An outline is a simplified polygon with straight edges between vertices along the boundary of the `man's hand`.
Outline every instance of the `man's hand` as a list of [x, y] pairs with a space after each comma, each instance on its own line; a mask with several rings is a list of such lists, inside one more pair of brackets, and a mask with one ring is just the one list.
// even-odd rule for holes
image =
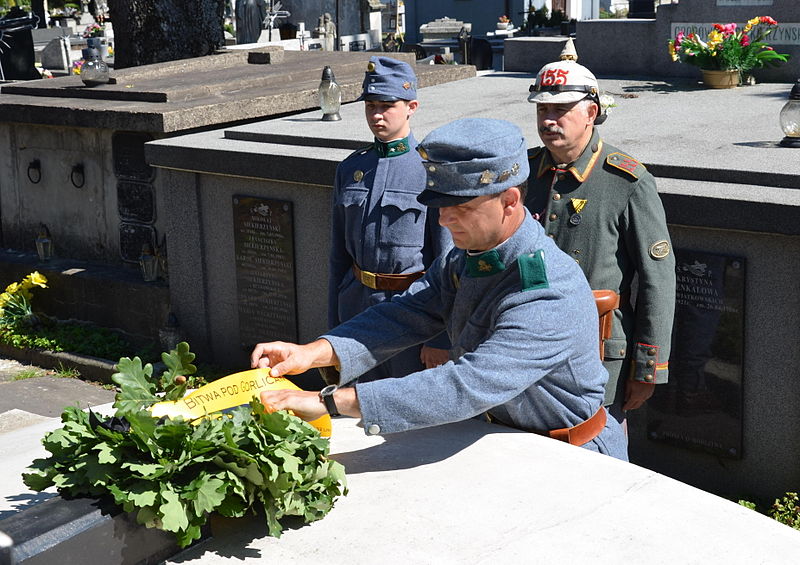
[[[318, 392], [293, 390], [272, 390], [262, 392], [260, 396], [261, 402], [270, 410], [291, 410], [300, 418], [307, 421], [314, 420], [327, 414], [325, 406], [320, 397]], [[360, 409], [355, 389], [351, 387], [337, 389], [333, 396], [340, 414], [357, 418], [361, 417]]]
[[420, 359], [424, 366], [428, 369], [434, 368], [443, 364], [449, 361], [449, 350], [435, 348], [427, 346], [421, 347]]
[[652, 383], [641, 382], [630, 379], [626, 381], [625, 400], [623, 407], [625, 411], [638, 409], [652, 396], [656, 385]]
[[322, 338], [308, 344], [302, 345], [284, 342], [273, 342], [257, 344], [251, 354], [251, 368], [258, 368], [271, 367], [270, 376], [277, 377], [289, 374], [300, 374], [312, 368], [334, 365], [338, 364], [338, 359], [329, 342]]

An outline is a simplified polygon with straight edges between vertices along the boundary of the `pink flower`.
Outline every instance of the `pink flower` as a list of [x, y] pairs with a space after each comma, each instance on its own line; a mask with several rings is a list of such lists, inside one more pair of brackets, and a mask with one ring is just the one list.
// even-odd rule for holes
[[744, 47], [746, 47], [750, 45], [750, 40], [748, 36], [749, 35], [743, 34], [740, 40], [740, 44]]
[[685, 37], [685, 35], [683, 31], [679, 31], [676, 36], [675, 43], [675, 48], [679, 48]]

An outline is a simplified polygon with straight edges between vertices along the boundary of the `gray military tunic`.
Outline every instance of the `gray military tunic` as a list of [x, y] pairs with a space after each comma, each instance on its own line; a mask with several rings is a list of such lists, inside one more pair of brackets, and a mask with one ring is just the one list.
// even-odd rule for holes
[[[435, 262], [424, 278], [415, 282], [407, 292], [370, 309], [323, 336], [331, 343], [340, 361], [341, 384], [352, 382], [363, 372], [413, 343], [422, 343], [445, 328], [452, 342], [451, 361], [437, 368], [417, 372], [402, 378], [385, 379], [356, 385], [366, 433], [390, 433], [464, 420], [486, 412], [499, 421], [527, 431], [546, 431], [578, 425], [593, 416], [602, 405], [607, 374], [598, 357], [598, 320], [592, 294], [578, 266], [546, 237], [541, 226], [529, 216], [513, 236], [493, 250], [468, 258], [466, 252], [455, 248]], [[627, 442], [619, 423], [609, 417], [604, 431], [583, 447], [627, 460]]]
[[[530, 174], [526, 206], [543, 225], [547, 234], [582, 268], [593, 290], [609, 289], [623, 295], [622, 307], [615, 312], [611, 339], [605, 343], [605, 365], [610, 377], [605, 404], [621, 403], [626, 378], [649, 383], [666, 383], [668, 376], [668, 363], [675, 302], [675, 262], [662, 204], [656, 189], [654, 178], [641, 163], [614, 147], [602, 141], [596, 129], [582, 156], [560, 169], [546, 149], [537, 150], [530, 160]], [[629, 298], [635, 276], [638, 280], [635, 304]]]
[[[352, 154], [337, 168], [333, 199], [331, 246], [329, 269], [329, 327], [335, 327], [371, 306], [386, 300], [398, 292], [374, 290], [364, 285], [356, 279], [352, 270], [353, 264], [366, 271], [385, 274], [404, 274], [424, 271], [434, 259], [452, 244], [449, 232], [438, 224], [438, 213], [425, 207], [415, 199], [425, 187], [426, 175], [419, 155], [414, 149], [417, 143], [412, 134], [405, 140], [382, 145], [387, 156], [379, 156], [375, 144]], [[424, 368], [419, 357], [421, 347], [415, 346], [391, 359], [363, 376], [362, 380], [406, 375]], [[445, 334], [428, 342], [429, 346], [446, 349], [450, 346]]]

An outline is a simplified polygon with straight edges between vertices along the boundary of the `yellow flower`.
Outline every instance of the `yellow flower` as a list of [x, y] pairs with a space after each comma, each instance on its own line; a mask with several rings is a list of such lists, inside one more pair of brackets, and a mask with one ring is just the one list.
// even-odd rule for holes
[[47, 288], [47, 278], [43, 275], [37, 272], [39, 271], [35, 271], [26, 277], [26, 280], [29, 280], [32, 285], [38, 286], [42, 288]]
[[5, 292], [1, 294], [0, 295], [0, 306], [4, 306], [12, 297], [11, 293]]
[[758, 25], [760, 20], [759, 17], [756, 17], [748, 21], [743, 32], [748, 33], [754, 26]]
[[709, 33], [708, 38], [708, 48], [711, 50], [715, 50], [716, 46], [722, 43], [723, 39], [723, 34], [718, 31], [714, 30]]
[[15, 294], [20, 290], [21, 286], [19, 283], [14, 282], [7, 286], [6, 290], [6, 294], [7, 293], [11, 295]]
[[675, 46], [673, 41], [669, 41], [668, 46], [669, 53], [673, 61], [678, 62], [679, 58], [676, 52]]

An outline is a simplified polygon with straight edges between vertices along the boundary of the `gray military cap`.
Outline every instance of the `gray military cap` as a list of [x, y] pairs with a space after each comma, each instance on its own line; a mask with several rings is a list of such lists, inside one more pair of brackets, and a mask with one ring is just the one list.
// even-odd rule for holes
[[498, 194], [513, 186], [518, 186], [527, 180], [529, 172], [527, 153], [527, 144], [519, 128], [508, 121], [489, 119], [468, 118], [455, 121], [440, 127], [429, 133], [416, 149], [422, 157], [427, 176], [426, 188], [416, 199], [427, 207], [442, 207], [458, 205], [480, 196]]

